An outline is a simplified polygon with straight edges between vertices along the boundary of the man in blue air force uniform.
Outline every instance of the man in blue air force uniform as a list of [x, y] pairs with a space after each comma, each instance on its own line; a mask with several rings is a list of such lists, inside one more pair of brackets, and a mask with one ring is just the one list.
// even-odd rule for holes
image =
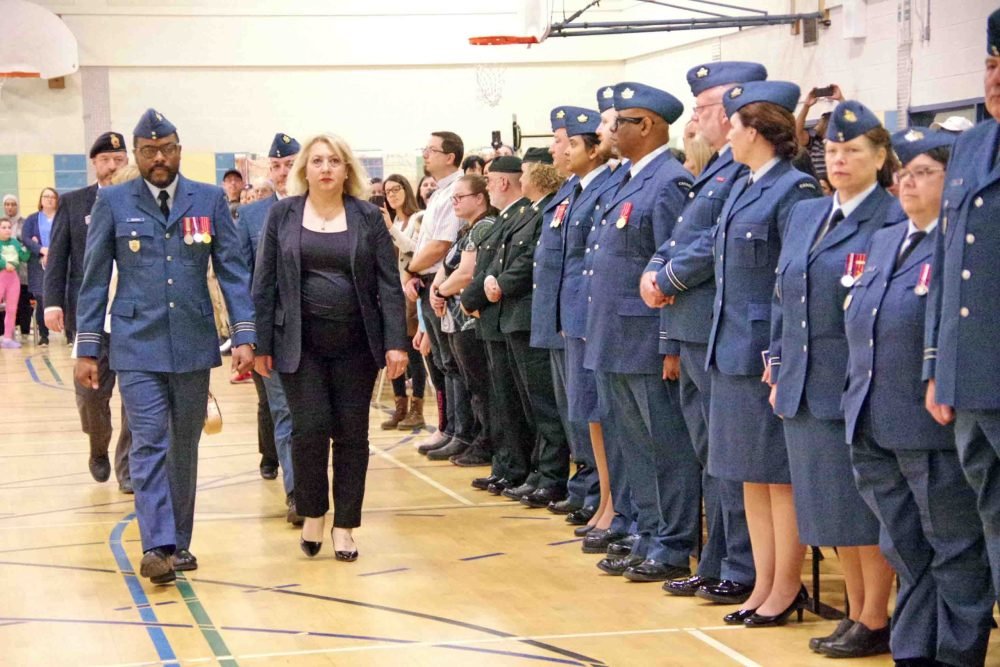
[[[290, 412], [279, 375], [275, 373], [266, 378], [254, 372], [253, 377], [258, 397], [258, 448], [261, 455], [260, 470], [261, 476], [266, 479], [276, 479], [279, 462], [287, 506], [286, 521], [300, 526], [301, 520], [296, 511], [293, 494], [294, 484], [291, 456], [291, 439], [292, 425]], [[237, 227], [243, 254], [248, 263], [252, 279], [259, 239], [272, 205], [286, 196], [287, 178], [300, 147], [299, 143], [287, 134], [278, 132], [275, 136], [268, 153], [269, 167], [269, 178], [274, 186], [274, 194], [267, 198], [242, 207]]]
[[995, 590], [1000, 590], [1000, 376], [997, 371], [1000, 366], [1000, 323], [995, 302], [1000, 290], [1000, 150], [1000, 9], [988, 16], [985, 103], [991, 118], [958, 137], [945, 178], [940, 224], [934, 257], [927, 313], [923, 378], [927, 381], [926, 405], [939, 424], [954, 422], [956, 442], [963, 469], [978, 498]]
[[702, 492], [705, 504], [708, 539], [701, 551], [696, 574], [666, 583], [663, 589], [680, 596], [696, 595], [718, 603], [739, 604], [746, 600], [752, 589], [755, 573], [740, 482], [718, 479], [708, 474], [708, 419], [711, 383], [704, 365], [715, 297], [713, 237], [711, 233], [735, 181], [747, 171], [746, 166], [734, 160], [727, 138], [731, 126], [722, 104], [722, 94], [733, 85], [766, 79], [767, 69], [756, 63], [731, 61], [697, 65], [686, 74], [696, 103], [693, 116], [701, 136], [716, 150], [703, 172], [696, 179], [668, 242], [662, 245], [646, 267], [640, 291], [648, 306], [661, 307], [660, 348], [673, 366], [668, 375], [679, 376], [681, 405], [702, 471]]
[[623, 82], [614, 87], [615, 108], [618, 112], [615, 127], [620, 153], [631, 162], [617, 189], [608, 191], [599, 233], [593, 236], [593, 268], [588, 270], [590, 297], [586, 334], [585, 366], [595, 371], [600, 402], [608, 417], [602, 423], [608, 439], [617, 438], [622, 444], [627, 476], [638, 512], [639, 538], [628, 555], [603, 559], [597, 566], [603, 571], [637, 581], [662, 581], [690, 574], [688, 560], [695, 546], [699, 509], [699, 467], [681, 414], [677, 382], [663, 383], [663, 356], [658, 349], [659, 315], [643, 303], [639, 293], [640, 276], [649, 259], [669, 237], [691, 187], [691, 177], [668, 150], [669, 124], [678, 120], [684, 106], [671, 94], [639, 83]]
[[173, 582], [176, 570], [194, 570], [198, 563], [189, 550], [192, 536], [199, 438], [205, 417], [210, 369], [222, 364], [206, 277], [210, 256], [232, 319], [233, 371], [246, 372], [252, 365], [256, 339], [248, 269], [222, 189], [188, 180], [179, 174], [181, 148], [176, 128], [161, 113], [149, 108], [134, 129], [134, 154], [142, 178], [100, 191], [91, 216], [78, 309], [78, 356], [74, 375], [81, 385], [98, 387], [98, 365], [112, 263], [116, 261], [119, 274], [118, 289], [111, 307], [113, 337], [110, 343], [110, 367], [116, 371], [134, 439], [130, 466], [143, 551], [140, 574], [158, 584]]

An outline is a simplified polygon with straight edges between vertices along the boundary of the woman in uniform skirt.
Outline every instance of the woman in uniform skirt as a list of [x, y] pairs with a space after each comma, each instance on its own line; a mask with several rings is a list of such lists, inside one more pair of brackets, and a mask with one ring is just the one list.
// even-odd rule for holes
[[[857, 101], [843, 101], [833, 112], [826, 131], [827, 175], [836, 192], [833, 196], [800, 204], [791, 213], [789, 229], [778, 265], [771, 347], [772, 406], [784, 424], [801, 544], [836, 547], [844, 574], [851, 620], [861, 626], [852, 632], [849, 651], [852, 657], [888, 652], [887, 606], [894, 573], [878, 549], [879, 522], [862, 499], [854, 483], [849, 447], [844, 443], [844, 414], [841, 406], [848, 355], [843, 306], [849, 290], [863, 270], [872, 235], [889, 219], [900, 216], [896, 200], [883, 188], [891, 183], [895, 164], [889, 134], [870, 110]], [[835, 640], [850, 627], [844, 622], [833, 634], [810, 642], [814, 650]]]
[[801, 92], [796, 84], [777, 81], [760, 81], [733, 87], [723, 94], [723, 104], [733, 126], [728, 136], [735, 160], [749, 166], [750, 174], [736, 181], [721, 214], [714, 245], [716, 288], [712, 329], [708, 340], [707, 367], [711, 374], [712, 390], [709, 414], [709, 474], [718, 478], [743, 482], [746, 512], [756, 573], [755, 588], [741, 609], [724, 617], [726, 623], [760, 627], [783, 624], [794, 610], [801, 611], [806, 599], [800, 573], [805, 551], [798, 539], [786, 449], [781, 424], [769, 407], [764, 358], [768, 348], [774, 275], [792, 207], [799, 201], [820, 195], [816, 181], [792, 168], [791, 160], [797, 152], [792, 113]]
[[[891, 648], [896, 664], [983, 665], [987, 653], [993, 598], [981, 520], [977, 514], [975, 493], [965, 480], [956, 450], [953, 425], [939, 425], [925, 409], [922, 370], [925, 310], [940, 208], [950, 147], [956, 137], [948, 132], [914, 128], [894, 134], [891, 141], [905, 168], [897, 174], [901, 204], [905, 214], [903, 222], [883, 228], [873, 235], [865, 271], [849, 293], [844, 315], [849, 347], [848, 387], [844, 399], [847, 434], [858, 490], [880, 522], [882, 551], [899, 575], [899, 589], [892, 621]], [[835, 656], [850, 655], [852, 629], [837, 642], [820, 645], [819, 652]]]

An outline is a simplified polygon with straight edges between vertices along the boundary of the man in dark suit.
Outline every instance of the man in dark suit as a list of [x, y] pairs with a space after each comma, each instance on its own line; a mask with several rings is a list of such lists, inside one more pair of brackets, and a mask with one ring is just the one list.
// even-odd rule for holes
[[[115, 173], [129, 162], [123, 135], [107, 131], [96, 139], [89, 154], [97, 179], [96, 183], [66, 194], [61, 199], [53, 224], [44, 281], [45, 324], [52, 331], [66, 331], [67, 340], [72, 341], [76, 330], [76, 303], [83, 278], [83, 259], [91, 213], [99, 188], [109, 186]], [[110, 475], [109, 447], [112, 434], [111, 414], [109, 404], [116, 377], [108, 365], [106, 342], [98, 359], [99, 373], [99, 388], [95, 390], [75, 382], [76, 401], [83, 430], [90, 438], [89, 470], [97, 482], [107, 481]], [[128, 461], [131, 438], [123, 405], [122, 412], [122, 425], [115, 451], [115, 471], [120, 490], [125, 493], [132, 493]]]

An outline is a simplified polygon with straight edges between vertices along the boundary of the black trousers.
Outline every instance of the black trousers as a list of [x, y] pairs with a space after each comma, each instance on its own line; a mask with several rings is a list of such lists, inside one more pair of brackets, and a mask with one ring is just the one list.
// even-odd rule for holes
[[[20, 294], [17, 311], [16, 324], [22, 334], [26, 336], [30, 334], [32, 311], [30, 300], [32, 297], [26, 284], [22, 284]], [[12, 338], [13, 332], [7, 332], [6, 335]]]
[[282, 373], [281, 377], [292, 417], [292, 453], [297, 511], [303, 517], [321, 517], [329, 510], [329, 480], [327, 472], [333, 439], [333, 477], [334, 527], [352, 528], [360, 525], [369, 458], [368, 437], [370, 400], [378, 370], [369, 347], [362, 322], [338, 322], [307, 317], [303, 322], [302, 354], [299, 367], [294, 373]]
[[489, 403], [490, 399], [490, 380], [489, 367], [483, 342], [478, 338], [474, 329], [447, 335], [450, 345], [466, 384], [474, 417], [478, 423], [476, 441], [481, 446], [491, 451]]
[[531, 452], [529, 481], [539, 488], [555, 487], [565, 489], [569, 473], [569, 445], [560, 417], [553, 386], [550, 357], [548, 350], [533, 348], [529, 345], [530, 331], [505, 334], [510, 364], [514, 369], [514, 377], [524, 410], [537, 435]]
[[492, 473], [519, 485], [524, 482], [530, 472], [530, 457], [535, 434], [529, 422], [519, 395], [514, 376], [516, 372], [510, 361], [506, 341], [485, 341], [491, 381], [491, 420], [494, 449]]
[[[111, 420], [110, 401], [116, 381], [116, 373], [109, 368], [108, 349], [108, 338], [105, 334], [101, 354], [98, 360], [99, 386], [97, 390], [74, 383], [75, 397], [82, 429], [89, 437], [90, 458], [104, 457], [108, 455], [113, 430]], [[114, 465], [116, 478], [120, 484], [130, 480], [129, 455], [132, 444], [132, 439], [124, 404], [121, 409], [121, 427], [115, 450]]]
[[395, 397], [406, 397], [406, 380], [408, 376], [412, 381], [412, 393], [413, 397], [422, 399], [424, 395], [426, 379], [426, 373], [423, 358], [419, 351], [414, 350], [411, 345], [407, 351], [408, 357], [408, 364], [407, 371], [391, 381]]
[[252, 375], [258, 399], [257, 414], [257, 426], [258, 450], [261, 456], [261, 465], [279, 466], [279, 460], [276, 448], [274, 434], [274, 425], [269, 406], [268, 398], [262, 377], [254, 371]]

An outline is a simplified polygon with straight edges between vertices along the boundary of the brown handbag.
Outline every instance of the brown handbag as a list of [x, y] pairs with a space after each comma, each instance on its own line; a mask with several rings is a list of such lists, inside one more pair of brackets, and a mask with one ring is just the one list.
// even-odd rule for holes
[[213, 435], [222, 431], [223, 423], [222, 413], [217, 400], [209, 390], [208, 394], [206, 415], [203, 430], [206, 435]]

